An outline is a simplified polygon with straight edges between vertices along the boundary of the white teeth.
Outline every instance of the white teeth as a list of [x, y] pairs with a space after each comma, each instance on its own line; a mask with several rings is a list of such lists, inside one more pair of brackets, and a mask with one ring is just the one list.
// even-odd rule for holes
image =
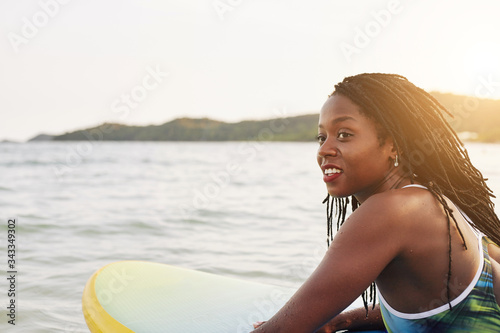
[[331, 169], [325, 169], [324, 172], [325, 175], [331, 175], [337, 173], [341, 173], [342, 171], [342, 170], [334, 168], [329, 168]]

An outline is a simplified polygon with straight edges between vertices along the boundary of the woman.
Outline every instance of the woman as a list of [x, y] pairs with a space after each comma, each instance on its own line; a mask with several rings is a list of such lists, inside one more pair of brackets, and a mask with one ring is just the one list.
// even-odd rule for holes
[[[318, 131], [319, 147], [317, 157], [328, 192], [329, 249], [317, 269], [280, 311], [267, 322], [257, 324], [255, 332], [331, 332], [345, 328], [371, 329], [383, 327], [382, 317], [388, 332], [500, 332], [500, 251], [493, 242], [500, 244], [500, 223], [491, 201], [492, 193], [481, 174], [472, 164], [461, 142], [443, 117], [447, 112], [434, 98], [399, 75], [381, 74], [361, 74], [346, 78], [336, 86], [321, 110]], [[339, 314], [363, 292], [366, 310]], [[365, 290], [369, 287], [373, 298], [374, 281], [379, 292], [381, 305], [367, 307]], [[337, 232], [334, 238], [332, 231], [332, 209], [337, 208]], [[344, 222], [349, 196], [354, 212]]]

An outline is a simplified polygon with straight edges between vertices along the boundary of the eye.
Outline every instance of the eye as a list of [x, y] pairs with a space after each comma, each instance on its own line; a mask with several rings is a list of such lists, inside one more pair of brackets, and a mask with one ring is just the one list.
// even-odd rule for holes
[[325, 142], [326, 138], [323, 134], [318, 134], [316, 138], [318, 143], [321, 145], [322, 144]]
[[346, 139], [351, 136], [352, 136], [352, 134], [345, 131], [339, 131], [337, 135], [337, 138], [340, 139]]

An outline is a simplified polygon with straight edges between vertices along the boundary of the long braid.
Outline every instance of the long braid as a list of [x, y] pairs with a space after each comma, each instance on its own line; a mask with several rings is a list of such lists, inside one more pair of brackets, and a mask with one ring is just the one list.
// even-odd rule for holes
[[[453, 220], [463, 242], [463, 247], [467, 248], [465, 240], [451, 209], [444, 198], [448, 198], [458, 206], [472, 221], [472, 225], [492, 239], [495, 243], [500, 244], [500, 221], [494, 211], [494, 205], [491, 199], [494, 195], [480, 171], [472, 165], [467, 151], [455, 132], [447, 122], [444, 115], [452, 116], [434, 97], [411, 83], [403, 76], [391, 74], [372, 73], [374, 74], [362, 74], [346, 78], [340, 83], [336, 85], [333, 93], [345, 96], [360, 107], [361, 112], [378, 124], [379, 138], [383, 140], [388, 137], [392, 138], [400, 155], [401, 164], [413, 184], [416, 180], [427, 187], [444, 209], [448, 223], [448, 256], [447, 297], [450, 302], [451, 256], [451, 220]], [[342, 204], [337, 204], [337, 229], [345, 220], [347, 202]], [[329, 235], [328, 245], [332, 239], [332, 208], [328, 211]], [[358, 207], [359, 203], [352, 197], [352, 212]], [[368, 311], [366, 292], [363, 292], [363, 300]], [[373, 295], [375, 290], [372, 283], [370, 290]], [[336, 197], [334, 201], [345, 200]], [[371, 301], [375, 302], [374, 295]]]

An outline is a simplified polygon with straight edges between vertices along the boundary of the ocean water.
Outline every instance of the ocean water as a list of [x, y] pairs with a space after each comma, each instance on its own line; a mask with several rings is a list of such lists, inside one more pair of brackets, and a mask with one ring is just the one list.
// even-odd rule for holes
[[[325, 208], [320, 202], [327, 194], [315, 158], [317, 145], [313, 143], [226, 142], [221, 143], [92, 142], [81, 142], [0, 144], [0, 256], [5, 257], [0, 263], [2, 275], [0, 279], [0, 332], [88, 332], [81, 310], [81, 295], [87, 279], [99, 268], [111, 262], [130, 259], [160, 262], [243, 279], [286, 286], [298, 287], [316, 267], [326, 250], [325, 237], [326, 229]], [[500, 144], [467, 144], [471, 159], [489, 180], [490, 187], [500, 194]], [[7, 324], [7, 220], [16, 217], [16, 326]]]

